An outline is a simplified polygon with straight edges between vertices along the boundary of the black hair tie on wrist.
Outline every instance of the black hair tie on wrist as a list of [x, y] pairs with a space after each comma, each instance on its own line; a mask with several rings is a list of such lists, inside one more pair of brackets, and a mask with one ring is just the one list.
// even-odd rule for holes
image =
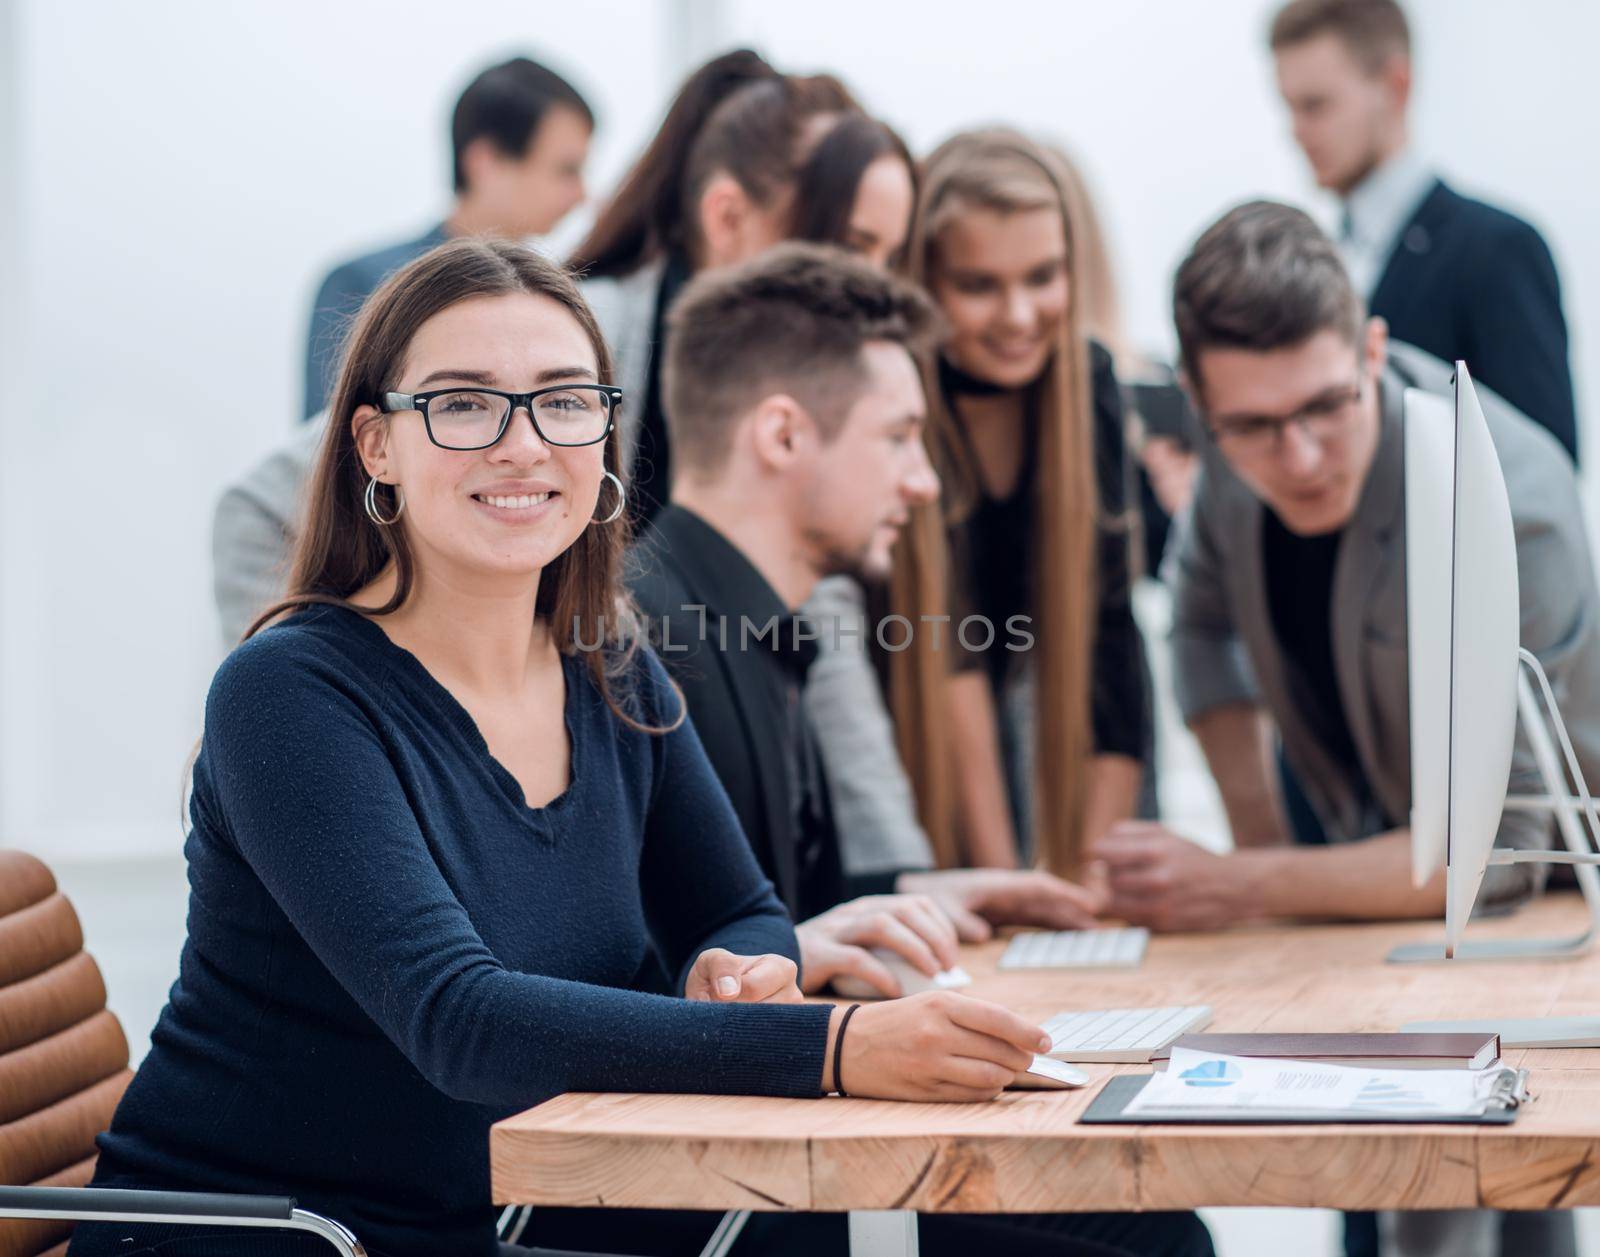
[[833, 1078], [834, 1090], [839, 1096], [848, 1098], [848, 1093], [843, 1089], [841, 1074], [842, 1048], [847, 1027], [852, 1016], [862, 1006], [858, 1003], [849, 1006], [844, 1013], [834, 1045]]

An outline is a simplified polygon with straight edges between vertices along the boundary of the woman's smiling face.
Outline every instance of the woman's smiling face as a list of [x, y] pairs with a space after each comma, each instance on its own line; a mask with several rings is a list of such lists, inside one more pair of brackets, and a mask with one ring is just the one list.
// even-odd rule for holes
[[[446, 450], [430, 440], [420, 410], [401, 411], [380, 419], [375, 406], [358, 407], [351, 422], [367, 473], [396, 488], [405, 502], [401, 521], [422, 572], [441, 564], [463, 574], [529, 576], [543, 569], [575, 542], [597, 512], [607, 441], [579, 446], [548, 445], [537, 433], [526, 408], [515, 411], [501, 439], [485, 450]], [[466, 299], [430, 317], [414, 335], [394, 391], [410, 394], [476, 386], [520, 393], [562, 384], [597, 384], [597, 354], [581, 324], [567, 308], [553, 298], [520, 292]], [[435, 432], [443, 435], [444, 412], [434, 413]]]
[[1060, 211], [1044, 208], [1005, 213], [976, 207], [957, 214], [937, 235], [930, 287], [951, 327], [943, 352], [954, 364], [971, 375], [1003, 387], [1018, 387], [1038, 378], [1051, 357], [1070, 298], [1066, 235]]

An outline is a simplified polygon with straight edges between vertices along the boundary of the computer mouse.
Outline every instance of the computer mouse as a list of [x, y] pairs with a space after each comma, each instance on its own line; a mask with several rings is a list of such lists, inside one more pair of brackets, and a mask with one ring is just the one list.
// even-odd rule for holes
[[[903, 995], [914, 995], [928, 990], [957, 989], [969, 985], [972, 981], [970, 975], [959, 966], [943, 971], [931, 978], [917, 969], [897, 953], [884, 948], [870, 948], [871, 954], [896, 976], [900, 982]], [[851, 976], [843, 975], [834, 978], [832, 985], [837, 994], [854, 999], [883, 998], [882, 994], [862, 980]]]

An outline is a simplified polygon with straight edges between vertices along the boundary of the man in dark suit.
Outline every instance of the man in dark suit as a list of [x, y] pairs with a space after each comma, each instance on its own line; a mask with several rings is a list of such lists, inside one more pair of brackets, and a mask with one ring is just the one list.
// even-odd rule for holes
[[1391, 335], [1446, 361], [1465, 360], [1475, 378], [1552, 432], [1576, 459], [1577, 427], [1559, 282], [1550, 250], [1536, 229], [1510, 213], [1460, 194], [1444, 183], [1410, 145], [1406, 114], [1412, 82], [1409, 27], [1395, 0], [1293, 0], [1276, 15], [1270, 36], [1280, 90], [1291, 112], [1295, 137], [1307, 156], [1319, 185], [1337, 194], [1343, 204], [1336, 239], [1345, 263], [1372, 314], [1386, 319]]

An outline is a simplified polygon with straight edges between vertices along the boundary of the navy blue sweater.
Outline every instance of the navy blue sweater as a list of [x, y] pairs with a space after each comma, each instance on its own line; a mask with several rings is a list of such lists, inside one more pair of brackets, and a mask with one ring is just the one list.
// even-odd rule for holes
[[[546, 808], [529, 809], [515, 780], [491, 755], [472, 718], [417, 660], [359, 614], [319, 607], [240, 645], [221, 666], [210, 691], [191, 804], [189, 939], [148, 1055], [102, 1140], [96, 1184], [287, 1194], [348, 1224], [374, 1254], [491, 1254], [494, 1249], [486, 1148], [490, 1123], [566, 1091], [629, 1090], [818, 1095], [829, 1010], [823, 1006], [715, 1005], [629, 989], [653, 971], [652, 940], [679, 983], [702, 949], [798, 955], [792, 927], [758, 867], [690, 724], [663, 736], [631, 731], [606, 706], [583, 658], [565, 659], [572, 784]], [[642, 650], [621, 681], [647, 723], [669, 723], [678, 706], [658, 659]], [[72, 1253], [128, 1251], [108, 1225], [81, 1228]]]

